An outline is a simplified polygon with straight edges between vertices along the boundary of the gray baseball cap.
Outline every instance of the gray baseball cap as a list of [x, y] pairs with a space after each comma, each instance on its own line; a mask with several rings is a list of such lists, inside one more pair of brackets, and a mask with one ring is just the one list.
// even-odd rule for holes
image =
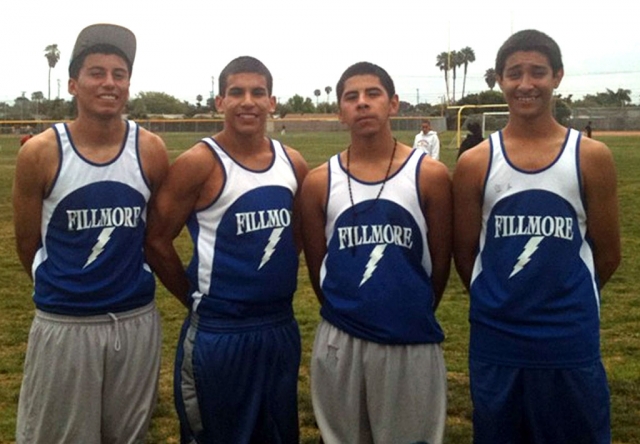
[[132, 68], [136, 51], [136, 38], [132, 31], [122, 26], [111, 24], [94, 24], [83, 29], [78, 36], [72, 54], [70, 63], [71, 65], [77, 56], [87, 49], [97, 45], [110, 45], [120, 50], [126, 57]]

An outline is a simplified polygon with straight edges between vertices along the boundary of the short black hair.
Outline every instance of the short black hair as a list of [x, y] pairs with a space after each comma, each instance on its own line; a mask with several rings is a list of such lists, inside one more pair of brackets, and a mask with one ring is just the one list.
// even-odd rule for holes
[[77, 79], [86, 57], [92, 54], [104, 54], [108, 55], [113, 54], [119, 56], [126, 62], [130, 77], [132, 73], [132, 63], [122, 51], [113, 45], [105, 44], [98, 44], [85, 49], [72, 60], [69, 66], [69, 77], [73, 79]]
[[394, 83], [387, 71], [375, 64], [368, 62], [359, 62], [352, 65], [344, 71], [337, 84], [336, 89], [338, 104], [340, 103], [341, 97], [344, 91], [344, 85], [349, 78], [359, 75], [372, 75], [378, 77], [382, 85], [391, 99], [396, 93]]
[[495, 71], [498, 77], [502, 77], [507, 58], [514, 53], [520, 51], [535, 51], [544, 54], [548, 59], [552, 69], [553, 74], [556, 75], [563, 67], [562, 57], [560, 49], [557, 43], [550, 37], [546, 34], [537, 30], [530, 29], [520, 31], [514, 34], [506, 40], [500, 48], [497, 54], [495, 64]]
[[250, 56], [240, 56], [228, 63], [221, 73], [219, 79], [219, 96], [225, 96], [228, 78], [231, 75], [242, 73], [253, 73], [261, 75], [265, 77], [267, 85], [267, 92], [270, 97], [272, 94], [273, 81], [272, 76], [268, 68], [259, 60]]

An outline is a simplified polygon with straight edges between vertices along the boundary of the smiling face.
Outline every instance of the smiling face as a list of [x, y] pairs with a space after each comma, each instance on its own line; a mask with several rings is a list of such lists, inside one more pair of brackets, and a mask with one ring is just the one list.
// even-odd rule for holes
[[503, 72], [498, 74], [498, 83], [509, 106], [509, 111], [513, 116], [530, 117], [535, 117], [545, 113], [551, 113], [552, 100], [554, 91], [559, 85], [563, 76], [563, 69], [559, 70], [554, 74], [547, 56], [537, 51], [516, 51], [507, 58]]
[[251, 135], [264, 132], [268, 115], [275, 111], [275, 98], [269, 95], [267, 81], [263, 75], [254, 73], [239, 73], [228, 75], [226, 83], [226, 88], [223, 95], [216, 97], [216, 108], [225, 115], [225, 129], [242, 134]]
[[340, 120], [350, 128], [352, 133], [363, 136], [377, 134], [381, 129], [389, 124], [389, 118], [398, 112], [398, 96], [389, 97], [379, 78], [375, 75], [367, 74], [365, 75], [356, 75], [347, 79], [344, 84], [344, 90], [340, 98], [339, 104], [340, 108], [339, 113]]
[[122, 57], [114, 54], [107, 54], [96, 53], [87, 55], [77, 77], [69, 79], [68, 89], [70, 94], [76, 98], [79, 116], [89, 114], [101, 118], [120, 118], [129, 98], [130, 75], [127, 63]]

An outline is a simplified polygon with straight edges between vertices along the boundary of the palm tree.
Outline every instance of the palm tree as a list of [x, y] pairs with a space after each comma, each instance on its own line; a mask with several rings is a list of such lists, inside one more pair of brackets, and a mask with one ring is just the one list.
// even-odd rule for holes
[[198, 109], [201, 108], [201, 103], [203, 99], [203, 96], [199, 94], [198, 94], [196, 98], [197, 106]]
[[321, 94], [321, 90], [320, 89], [316, 89], [315, 91], [314, 89], [314, 94], [316, 97], [316, 108], [318, 108], [318, 99]]
[[448, 72], [450, 69], [450, 56], [449, 52], [441, 52], [437, 57], [437, 61], [436, 65], [440, 70], [444, 72], [444, 75], [446, 87], [446, 93], [447, 103], [450, 103], [449, 88], [449, 81]]
[[464, 69], [462, 96], [463, 99], [465, 95], [467, 71], [468, 69], [468, 64], [475, 61], [475, 53], [473, 49], [469, 46], [462, 48], [459, 52], [462, 58]]
[[330, 94], [332, 91], [332, 87], [330, 86], [326, 86], [325, 89], [325, 91], [327, 95], [327, 105], [329, 102], [329, 98]]
[[48, 81], [48, 100], [50, 100], [50, 96], [51, 84], [50, 86], [51, 78], [51, 71], [56, 65], [60, 58], [60, 52], [57, 44], [50, 44], [45, 49], [45, 56], [47, 59], [49, 68]]
[[627, 89], [619, 88], [615, 92], [607, 88], [606, 91], [610, 102], [615, 105], [619, 105], [623, 108], [627, 103], [631, 102], [631, 90]]
[[484, 77], [485, 81], [490, 89], [492, 92], [496, 84], [497, 79], [496, 76], [496, 72], [494, 68], [490, 68], [486, 70]]
[[456, 86], [457, 68], [463, 65], [462, 56], [460, 52], [455, 50], [450, 52], [449, 56], [450, 60], [450, 68], [452, 71], [453, 86], [452, 95], [453, 102], [457, 101], [455, 98], [456, 96], [455, 92]]

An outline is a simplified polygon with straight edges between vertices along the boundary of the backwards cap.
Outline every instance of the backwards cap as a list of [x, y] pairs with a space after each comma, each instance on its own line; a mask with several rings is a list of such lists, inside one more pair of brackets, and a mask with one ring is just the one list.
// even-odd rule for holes
[[94, 24], [83, 29], [78, 36], [72, 54], [70, 64], [84, 51], [96, 45], [110, 45], [121, 51], [126, 57], [132, 68], [136, 51], [136, 38], [132, 31], [122, 26], [110, 24]]

